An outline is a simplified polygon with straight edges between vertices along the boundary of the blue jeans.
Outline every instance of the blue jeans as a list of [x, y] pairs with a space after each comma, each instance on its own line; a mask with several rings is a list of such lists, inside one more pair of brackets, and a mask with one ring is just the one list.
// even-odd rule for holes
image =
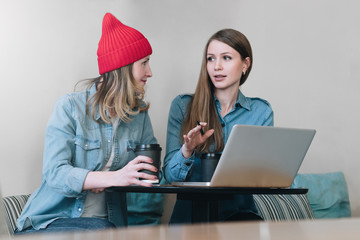
[[46, 233], [57, 232], [80, 231], [86, 231], [99, 230], [109, 228], [115, 228], [115, 226], [106, 219], [98, 218], [86, 218], [81, 217], [79, 218], [61, 218], [56, 220], [49, 224], [46, 228], [37, 230], [31, 227], [21, 231], [16, 230], [14, 234], [17, 235], [35, 233]]

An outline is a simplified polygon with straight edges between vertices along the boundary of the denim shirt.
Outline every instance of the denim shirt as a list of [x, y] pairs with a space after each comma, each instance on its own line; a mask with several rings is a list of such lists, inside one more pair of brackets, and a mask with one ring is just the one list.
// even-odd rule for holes
[[[91, 118], [86, 112], [86, 102], [96, 91], [95, 83], [89, 90], [65, 95], [58, 100], [47, 126], [43, 160], [43, 169], [41, 185], [31, 196], [17, 222], [17, 226], [20, 231], [31, 226], [35, 229], [44, 228], [53, 221], [59, 218], [72, 218], [81, 217], [84, 208], [87, 191], [82, 190], [85, 178], [89, 171], [101, 171], [109, 159], [114, 142], [114, 158], [110, 171], [117, 170], [125, 166], [128, 162], [137, 156], [130, 150], [136, 144], [144, 143], [148, 144], [157, 142], [154, 135], [148, 112], [141, 112], [132, 118], [131, 123], [120, 122], [113, 139], [113, 126], [104, 122], [98, 123]], [[108, 220], [118, 226], [127, 225], [126, 196], [122, 193], [115, 193], [106, 192], [106, 202], [108, 213]], [[154, 201], [140, 207], [139, 211], [155, 212], [155, 215], [162, 215], [162, 196], [158, 195]], [[136, 201], [143, 201], [140, 196], [134, 195], [135, 199], [127, 197], [131, 209], [136, 212]], [[100, 120], [100, 114], [97, 109], [95, 119]]]
[[[187, 106], [193, 95], [178, 95], [173, 101], [170, 108], [168, 123], [166, 147], [166, 152], [163, 170], [165, 178], [168, 182], [185, 181], [197, 182], [202, 181], [201, 163], [198, 152], [187, 159], [182, 156], [181, 150], [182, 144], [181, 130], [182, 124], [186, 114]], [[253, 98], [245, 97], [239, 90], [238, 98], [232, 110], [223, 117], [221, 115], [221, 106], [219, 101], [214, 94], [216, 107], [220, 121], [223, 127], [223, 139], [225, 145], [232, 128], [235, 124], [254, 125], [273, 126], [273, 112], [269, 103], [265, 100], [258, 98]], [[223, 201], [219, 206], [219, 219], [225, 219], [237, 212], [252, 212], [257, 213], [252, 196], [240, 195], [234, 195], [234, 201]], [[184, 201], [177, 201], [173, 213], [171, 220], [172, 223], [178, 223], [190, 221], [190, 210], [184, 210], [192, 206]]]

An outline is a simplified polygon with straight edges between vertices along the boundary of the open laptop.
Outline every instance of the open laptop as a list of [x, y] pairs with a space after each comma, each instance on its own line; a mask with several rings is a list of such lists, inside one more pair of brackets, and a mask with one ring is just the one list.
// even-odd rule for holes
[[178, 186], [186, 186], [237, 187], [285, 188], [290, 187], [295, 177], [306, 154], [316, 132], [314, 129], [302, 129], [264, 126], [240, 125], [234, 125], [231, 132], [212, 178], [210, 182], [175, 182], [171, 185]]

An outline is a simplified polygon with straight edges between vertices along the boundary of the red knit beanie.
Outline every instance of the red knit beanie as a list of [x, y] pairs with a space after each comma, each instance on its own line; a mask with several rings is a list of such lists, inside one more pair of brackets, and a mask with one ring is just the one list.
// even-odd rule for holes
[[152, 54], [152, 49], [148, 41], [140, 32], [135, 29], [125, 25], [118, 20], [110, 13], [106, 13], [103, 20], [102, 27], [102, 35], [98, 45], [98, 49], [97, 51], [99, 71], [100, 75], [107, 72], [114, 70], [127, 65], [145, 57]]

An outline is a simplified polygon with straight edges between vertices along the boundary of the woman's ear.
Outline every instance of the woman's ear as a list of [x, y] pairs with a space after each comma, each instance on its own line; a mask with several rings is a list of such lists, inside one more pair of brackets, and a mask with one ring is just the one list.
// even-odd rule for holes
[[243, 60], [244, 64], [243, 72], [246, 73], [248, 69], [251, 65], [251, 59], [248, 57], [247, 57]]

